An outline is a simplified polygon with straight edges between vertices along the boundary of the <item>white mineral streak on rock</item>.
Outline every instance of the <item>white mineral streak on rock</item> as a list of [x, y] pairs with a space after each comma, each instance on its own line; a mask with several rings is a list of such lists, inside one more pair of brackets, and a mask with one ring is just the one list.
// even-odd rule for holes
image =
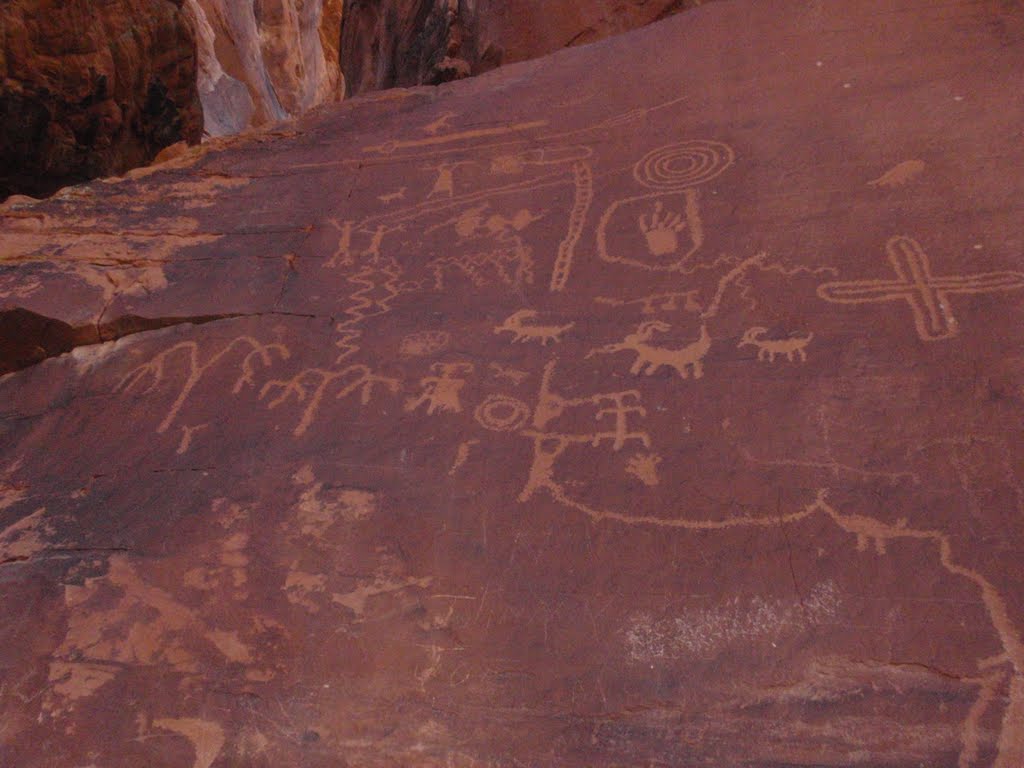
[[338, 64], [338, 51], [343, 0], [266, 0], [260, 4], [258, 16], [255, 0], [187, 0], [186, 7], [195, 30], [199, 60], [199, 88], [203, 107], [206, 136], [231, 135], [247, 128], [296, 116], [320, 104], [341, 99], [344, 94], [344, 80]]

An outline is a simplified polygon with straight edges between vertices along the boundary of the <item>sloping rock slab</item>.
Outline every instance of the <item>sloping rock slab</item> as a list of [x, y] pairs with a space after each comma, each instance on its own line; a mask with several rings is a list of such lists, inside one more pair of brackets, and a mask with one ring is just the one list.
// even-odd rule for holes
[[39, 336], [36, 363], [0, 378], [0, 596], [3, 611], [0, 758], [17, 766], [885, 766], [1016, 768], [1024, 763], [1024, 575], [1022, 560], [1024, 346], [1022, 16], [1004, 2], [716, 3], [619, 38], [434, 90], [399, 91], [318, 111], [286, 135], [249, 137], [125, 180], [91, 184], [39, 205], [9, 204], [2, 215], [0, 286], [5, 309], [62, 324], [65, 354]]

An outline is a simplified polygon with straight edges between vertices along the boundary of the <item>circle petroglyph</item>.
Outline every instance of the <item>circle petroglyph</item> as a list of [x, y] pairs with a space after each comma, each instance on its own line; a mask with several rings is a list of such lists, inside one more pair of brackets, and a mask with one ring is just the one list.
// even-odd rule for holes
[[529, 406], [522, 401], [512, 397], [503, 395], [490, 395], [475, 410], [474, 415], [477, 421], [485, 428], [489, 430], [503, 432], [515, 431], [524, 425], [528, 419], [530, 414]]
[[634, 176], [639, 183], [651, 189], [664, 190], [677, 190], [703, 183], [718, 176], [734, 162], [735, 156], [732, 148], [721, 142], [705, 140], [690, 140], [665, 146], [650, 152], [634, 166]]

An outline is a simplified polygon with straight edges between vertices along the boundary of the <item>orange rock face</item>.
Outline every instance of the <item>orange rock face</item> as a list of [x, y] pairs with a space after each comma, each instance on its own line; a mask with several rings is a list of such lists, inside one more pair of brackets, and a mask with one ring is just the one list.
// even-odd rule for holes
[[281, 131], [218, 141], [127, 179], [92, 183], [42, 203], [10, 202], [0, 212], [0, 351], [9, 372], [0, 378], [0, 763], [19, 766], [595, 767], [660, 766], [1019, 768], [1024, 762], [1024, 439], [1024, 275], [1021, 253], [1024, 106], [1018, 98], [1024, 17], [1004, 2], [873, 0], [858, 3], [718, 2], [623, 36], [437, 88], [388, 91], [315, 111]]
[[49, 194], [61, 186], [119, 172], [146, 163], [165, 147], [180, 141], [198, 142], [202, 128], [202, 115], [196, 87], [196, 57], [192, 34], [178, 3], [171, 0], [119, 0], [112, 2], [13, 0], [0, 6], [0, 200], [15, 192], [39, 196]]

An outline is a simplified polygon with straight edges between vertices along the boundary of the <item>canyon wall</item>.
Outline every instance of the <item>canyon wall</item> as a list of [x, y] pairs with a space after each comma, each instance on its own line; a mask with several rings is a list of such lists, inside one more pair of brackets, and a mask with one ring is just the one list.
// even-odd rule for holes
[[296, 116], [319, 104], [341, 99], [344, 94], [344, 81], [338, 58], [343, 0], [186, 0], [187, 10], [196, 32], [200, 65], [198, 86], [203, 106], [206, 135], [215, 136], [237, 133], [249, 127]]
[[49, 194], [64, 185], [119, 172], [146, 163], [163, 148], [180, 141], [197, 142], [202, 134], [202, 113], [196, 83], [197, 58], [192, 33], [178, 0], [64, 0], [9, 0], [0, 5], [0, 200], [14, 192], [38, 196]]

